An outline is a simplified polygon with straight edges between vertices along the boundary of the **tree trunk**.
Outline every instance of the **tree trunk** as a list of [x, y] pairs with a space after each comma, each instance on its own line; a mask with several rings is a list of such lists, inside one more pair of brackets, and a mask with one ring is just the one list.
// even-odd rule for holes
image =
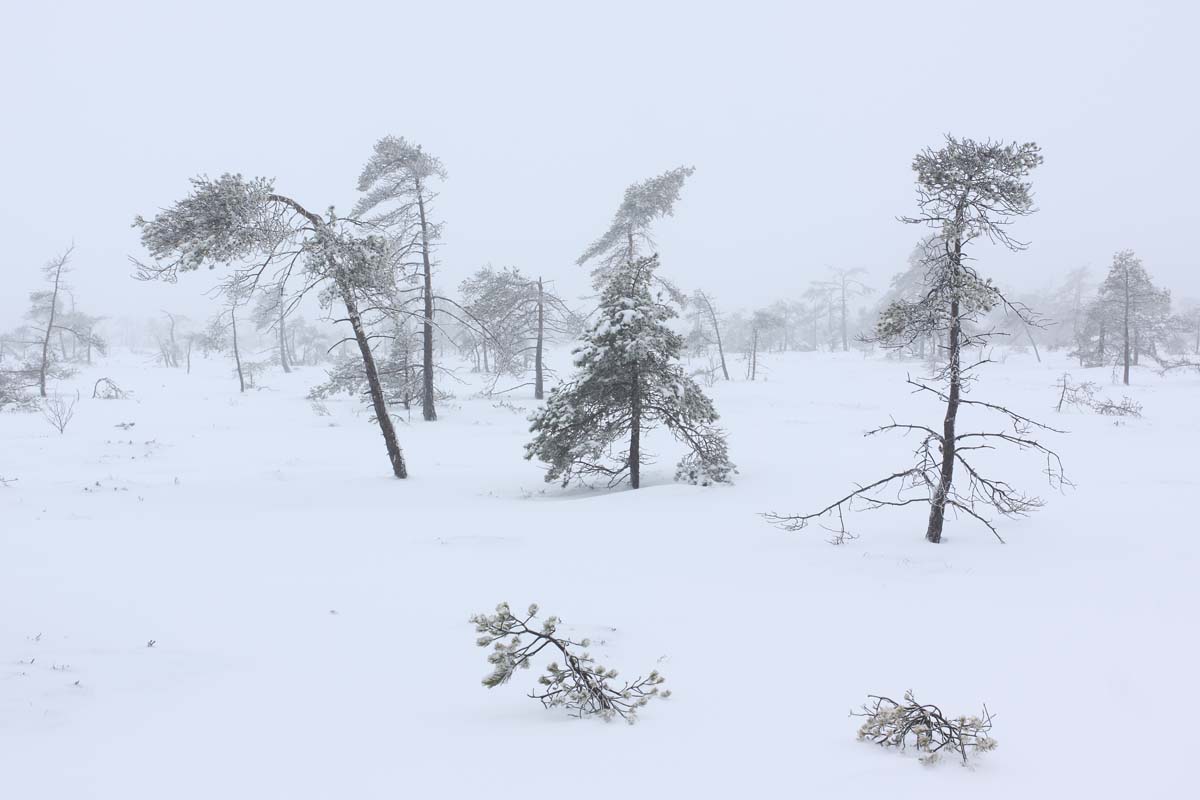
[[539, 276], [538, 281], [537, 319], [537, 335], [535, 351], [535, 399], [542, 400], [544, 396], [543, 352], [544, 346], [544, 288], [542, 280]]
[[846, 284], [846, 279], [843, 275], [841, 289], [841, 335], [843, 352], [848, 352], [847, 307]]
[[1123, 378], [1124, 385], [1128, 386], [1130, 382], [1130, 364], [1131, 358], [1130, 335], [1130, 301], [1129, 270], [1126, 266], [1125, 273], [1125, 290], [1123, 323], [1124, 327], [1123, 356], [1124, 369]]
[[57, 261], [55, 273], [47, 326], [43, 340], [39, 374], [39, 391], [42, 398], [47, 397], [46, 384], [50, 353], [50, 341], [56, 320], [57, 300], [60, 291], [61, 275], [62, 270], [65, 265], [70, 252], [70, 250]]
[[291, 373], [287, 351], [287, 342], [285, 330], [285, 317], [284, 288], [281, 283], [279, 290], [279, 295], [278, 302], [279, 306], [278, 327], [279, 356], [282, 368], [285, 373]]
[[407, 479], [407, 468], [403, 454], [398, 444], [394, 427], [388, 411], [369, 341], [362, 323], [356, 302], [351, 288], [340, 280], [338, 285], [359, 349], [362, 360], [377, 423], [383, 437], [394, 476], [399, 479]]
[[709, 316], [718, 348], [719, 359], [724, 379], [729, 382], [730, 376], [727, 367], [723, 348], [723, 344], [718, 319], [711, 301], [705, 293], [700, 293], [700, 297], [704, 303]]
[[235, 360], [236, 368], [239, 381], [240, 392], [244, 393], [246, 388], [240, 355], [238, 340], [236, 318], [236, 306], [232, 306], [230, 311], [231, 315], [232, 341], [233, 353]]
[[960, 334], [959, 305], [956, 299], [951, 305], [951, 321], [948, 350], [950, 382], [943, 429], [942, 460], [939, 483], [934, 492], [926, 535], [926, 540], [932, 543], [940, 543], [944, 525], [945, 509], [953, 480], [955, 452], [956, 420], [961, 395], [960, 356]]
[[[947, 365], [949, 384], [941, 445], [942, 457], [939, 482], [934, 491], [926, 534], [926, 540], [931, 543], [941, 543], [945, 517], [945, 511], [953, 481], [956, 446], [956, 419], [961, 397], [961, 323], [959, 302], [956, 298], [951, 301], [950, 322], [947, 340]], [[957, 269], [961, 269], [962, 257], [962, 239], [955, 239], [953, 265]], [[956, 220], [961, 225], [961, 209]]]
[[422, 187], [418, 180], [417, 195], [422, 244], [424, 288], [423, 357], [422, 412], [425, 421], [436, 421], [437, 417], [434, 400], [433, 361], [433, 308], [430, 246], [428, 236], [428, 229]]
[[632, 488], [638, 489], [640, 485], [640, 444], [642, 405], [640, 377], [636, 364], [633, 370], [633, 377], [631, 411], [631, 422], [629, 460], [630, 479]]
[[1041, 363], [1040, 352], [1029, 325], [1023, 323], [1027, 337], [1034, 351], [1038, 363]]
[[757, 357], [758, 341], [758, 328], [752, 329], [752, 338], [750, 355], [748, 367], [748, 377], [751, 382], [756, 380]]

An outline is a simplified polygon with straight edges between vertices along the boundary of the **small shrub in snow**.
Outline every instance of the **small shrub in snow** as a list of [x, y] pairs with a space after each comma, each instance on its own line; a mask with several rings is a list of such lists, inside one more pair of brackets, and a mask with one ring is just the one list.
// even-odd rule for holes
[[1103, 416], [1134, 417], [1139, 419], [1142, 415], [1142, 406], [1131, 398], [1123, 396], [1119, 402], [1106, 399], [1099, 400], [1091, 406], [1097, 413]]
[[559, 618], [552, 616], [546, 618], [540, 626], [530, 627], [538, 612], [538, 605], [530, 605], [524, 618], [513, 615], [507, 603], [501, 603], [494, 614], [477, 614], [470, 619], [479, 634], [477, 646], [494, 648], [487, 658], [494, 668], [482, 681], [485, 687], [492, 688], [506, 683], [517, 669], [528, 669], [533, 657], [547, 648], [561, 656], [562, 662], [552, 661], [538, 680], [540, 688], [530, 692], [529, 696], [540, 700], [545, 708], [564, 707], [579, 717], [597, 715], [606, 721], [618, 716], [631, 723], [636, 720], [636, 712], [653, 697], [667, 697], [671, 692], [658, 689], [665, 680], [657, 671], [618, 686], [613, 683], [618, 677], [618, 672], [595, 662], [587, 652], [576, 652], [572, 649], [589, 647], [588, 639], [577, 642], [558, 635]]
[[49, 424], [62, 434], [73, 418], [76, 403], [78, 399], [78, 394], [73, 397], [65, 397], [60, 394], [54, 394], [44, 400], [42, 406], [42, 414]]
[[958, 753], [965, 764], [970, 751], [983, 752], [994, 750], [998, 743], [990, 736], [992, 719], [985, 705], [981, 716], [961, 716], [949, 718], [935, 705], [917, 703], [911, 690], [905, 693], [903, 704], [886, 697], [870, 695], [868, 703], [862, 706], [862, 711], [852, 715], [866, 718], [857, 733], [858, 739], [903, 750], [911, 743], [922, 755], [919, 760], [926, 764], [935, 763], [946, 748]]
[[1060, 413], [1065, 405], [1085, 410], [1090, 410], [1102, 416], [1133, 417], [1140, 418], [1142, 414], [1142, 406], [1130, 397], [1124, 395], [1120, 401], [1114, 401], [1100, 396], [1100, 388], [1096, 383], [1088, 381], [1078, 384], [1071, 383], [1069, 373], [1064, 373], [1057, 386], [1059, 390], [1059, 400], [1055, 410]]
[[1096, 397], [1100, 390], [1099, 385], [1091, 381], [1087, 381], [1077, 384], [1071, 382], [1069, 373], [1064, 373], [1057, 385], [1059, 392], [1059, 398], [1055, 411], [1061, 413], [1065, 406], [1085, 409], [1093, 407]]

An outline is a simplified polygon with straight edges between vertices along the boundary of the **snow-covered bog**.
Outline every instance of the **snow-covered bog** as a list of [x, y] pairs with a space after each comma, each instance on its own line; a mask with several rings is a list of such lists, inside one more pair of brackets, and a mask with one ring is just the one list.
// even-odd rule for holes
[[[1175, 797], [1191, 780], [1188, 741], [1110, 734], [1167, 727], [1196, 670], [1197, 548], [1191, 503], [1200, 486], [1188, 459], [1200, 444], [1200, 375], [1136, 369], [1129, 395], [1144, 407], [1140, 420], [1054, 410], [1061, 373], [1109, 386], [1110, 369], [1078, 369], [1065, 356], [1013, 354], [981, 375], [991, 398], [1039, 413], [1067, 434], [1049, 434], [1076, 488], [1049, 494], [1037, 515], [1003, 522], [1004, 546], [978, 526], [949, 515], [942, 545], [925, 544], [922, 508], [858, 515], [856, 541], [833, 548], [819, 529], [789, 534], [767, 524], [759, 514], [804, 509], [835, 495], [869, 466], [905, 458], [914, 442], [861, 438], [890, 416], [937, 421], [938, 403], [907, 391], [904, 377], [920, 365], [854, 353], [762, 355], [771, 380], [718, 382], [710, 390], [741, 472], [735, 484], [700, 489], [671, 480], [682, 446], [655, 432], [645, 442], [658, 461], [645, 466], [639, 491], [545, 485], [541, 466], [521, 458], [529, 433], [525, 419], [462, 386], [434, 425], [415, 417], [396, 425], [412, 470], [407, 482], [390, 477], [370, 414], [353, 398], [330, 398], [327, 417], [314, 414], [305, 394], [325, 376], [318, 367], [268, 372], [242, 396], [224, 360], [196, 358], [191, 375], [151, 365], [152, 355], [119, 352], [54, 388], [80, 397], [72, 423], [61, 436], [36, 413], [1, 413], [0, 540], [0, 785], [4, 798], [525, 797], [531, 785], [508, 774], [512, 754], [534, 754], [540, 787], [567, 786], [578, 797]], [[647, 706], [637, 726], [599, 724], [529, 700], [526, 685], [487, 692], [478, 683], [487, 668], [464, 621], [503, 598], [538, 601], [566, 621], [559, 631], [632, 677], [656, 669], [669, 678], [672, 700]], [[865, 696], [905, 690], [955, 713], [990, 709], [999, 748], [962, 769], [950, 758], [936, 768], [857, 740], [853, 710]], [[91, 387], [107, 376], [129, 394], [123, 399], [91, 399]], [[1036, 482], [1024, 460], [997, 453], [996, 468]]]

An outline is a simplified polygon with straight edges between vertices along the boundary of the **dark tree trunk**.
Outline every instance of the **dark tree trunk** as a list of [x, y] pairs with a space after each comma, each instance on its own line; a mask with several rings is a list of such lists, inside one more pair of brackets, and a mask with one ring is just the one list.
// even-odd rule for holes
[[636, 364], [633, 371], [629, 460], [629, 469], [632, 488], [636, 489], [640, 488], [640, 446], [642, 403], [640, 377]]
[[386, 403], [367, 334], [363, 326], [352, 288], [339, 281], [339, 288], [359, 349], [362, 360], [377, 423], [384, 439], [390, 463], [395, 477], [401, 479], [407, 478], [407, 468], [403, 454], [398, 444], [395, 430]]
[[1129, 267], [1125, 268], [1125, 279], [1124, 290], [1125, 288], [1123, 323], [1124, 329], [1123, 354], [1123, 362], [1124, 366], [1123, 375], [1123, 379], [1124, 385], [1130, 385], [1131, 344], [1130, 339], [1130, 298], [1129, 275]]
[[933, 543], [940, 543], [944, 525], [945, 509], [953, 480], [955, 452], [956, 420], [961, 391], [960, 367], [961, 363], [959, 304], [954, 300], [951, 305], [951, 321], [948, 350], [950, 382], [943, 429], [942, 460], [939, 483], [934, 492], [925, 540]]
[[751, 382], [756, 380], [758, 342], [758, 328], [752, 329], [752, 338], [750, 355], [748, 367], [748, 377]]
[[[946, 508], [953, 482], [956, 445], [956, 420], [961, 398], [961, 328], [960, 305], [957, 298], [951, 301], [950, 314], [950, 323], [947, 340], [947, 366], [949, 381], [941, 447], [942, 459], [939, 481], [933, 495], [925, 540], [931, 543], [940, 543], [943, 532]], [[955, 239], [953, 257], [953, 266], [960, 270], [962, 261], [962, 239]], [[961, 226], [961, 209], [958, 221]]]
[[436, 421], [437, 417], [435, 406], [433, 371], [433, 320], [432, 271], [428, 229], [422, 187], [418, 181], [417, 190], [418, 207], [421, 230], [424, 288], [423, 358], [422, 411], [424, 421]]
[[537, 334], [535, 350], [535, 399], [540, 400], [544, 398], [543, 352], [544, 346], [544, 288], [542, 280], [539, 276], [538, 282], [537, 317]]

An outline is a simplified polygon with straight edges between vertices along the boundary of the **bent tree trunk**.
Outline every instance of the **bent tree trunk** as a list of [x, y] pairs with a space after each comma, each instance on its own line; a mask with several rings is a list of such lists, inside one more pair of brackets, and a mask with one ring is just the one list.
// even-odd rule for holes
[[726, 362], [719, 322], [714, 308], [706, 293], [701, 293], [700, 297], [708, 314], [713, 330], [718, 350], [719, 360], [723, 375], [724, 380], [729, 381], [730, 377]]
[[953, 480], [955, 452], [956, 419], [961, 393], [960, 359], [961, 355], [960, 340], [961, 322], [959, 316], [959, 304], [956, 299], [951, 305], [951, 322], [948, 339], [949, 377], [949, 388], [942, 437], [942, 462], [939, 482], [934, 492], [926, 536], [926, 540], [932, 543], [941, 543], [946, 507]]
[[389, 414], [368, 338], [362, 323], [357, 304], [350, 286], [339, 280], [338, 287], [347, 311], [347, 316], [353, 330], [363, 363], [376, 420], [384, 439], [390, 463], [395, 477], [401, 479], [407, 478], [407, 469], [403, 454], [398, 444], [393, 423]]
[[240, 353], [237, 330], [236, 306], [232, 306], [230, 310], [231, 317], [232, 339], [232, 346], [239, 383], [239, 388], [240, 392], [244, 393], [246, 389]]

